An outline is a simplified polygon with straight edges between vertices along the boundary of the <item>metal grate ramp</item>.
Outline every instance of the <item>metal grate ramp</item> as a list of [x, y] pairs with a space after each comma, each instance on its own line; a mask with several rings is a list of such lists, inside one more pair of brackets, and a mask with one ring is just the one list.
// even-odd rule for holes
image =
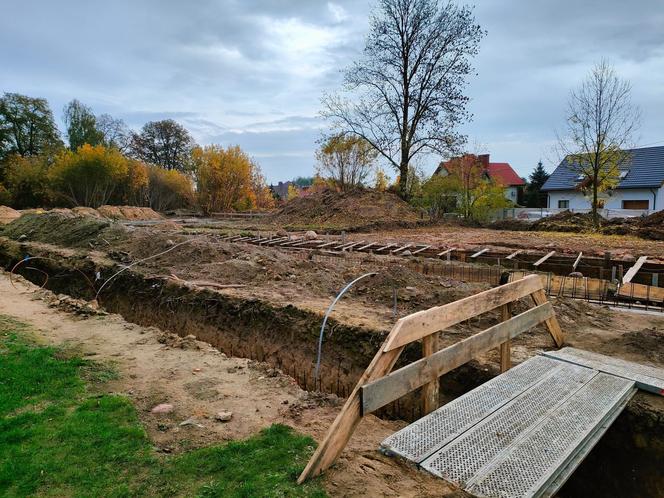
[[496, 497], [549, 496], [558, 490], [619, 414], [636, 390], [634, 381], [575, 364], [541, 356], [537, 356], [508, 371], [387, 438], [381, 445], [382, 449], [418, 463], [425, 469], [457, 485], [476, 496]]

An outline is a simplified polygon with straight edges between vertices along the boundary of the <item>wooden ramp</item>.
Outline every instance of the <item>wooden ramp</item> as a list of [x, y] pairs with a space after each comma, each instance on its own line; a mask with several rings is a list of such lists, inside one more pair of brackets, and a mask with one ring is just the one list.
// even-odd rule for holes
[[442, 407], [386, 439], [381, 446], [383, 451], [413, 461], [430, 472], [455, 484], [475, 496], [498, 497], [550, 496], [559, 489], [619, 414], [636, 390], [635, 381], [569, 362], [538, 355]]

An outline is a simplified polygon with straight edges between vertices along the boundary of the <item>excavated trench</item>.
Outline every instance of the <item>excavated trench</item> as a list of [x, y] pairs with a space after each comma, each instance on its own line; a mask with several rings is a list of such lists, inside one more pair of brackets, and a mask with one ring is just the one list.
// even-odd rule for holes
[[[243, 299], [208, 290], [193, 290], [170, 280], [145, 276], [130, 270], [120, 274], [100, 296], [99, 303], [107, 311], [120, 314], [129, 321], [146, 326], [153, 326], [185, 336], [191, 334], [230, 355], [265, 362], [292, 376], [303, 389], [320, 391], [346, 397], [384, 339], [384, 333], [351, 326], [333, 321], [325, 339], [320, 383], [316, 384], [312, 378], [321, 316], [292, 306], [276, 307], [262, 301]], [[664, 402], [653, 408], [652, 395], [639, 392], [560, 492], [560, 496], [664, 496], [664, 478], [661, 473], [661, 463], [664, 459]], [[86, 299], [94, 298], [94, 292], [82, 273], [93, 279], [97, 270], [109, 275], [112, 267], [104, 268], [84, 255], [65, 256], [43, 249], [38, 255], [32, 246], [30, 254], [49, 258], [32, 260], [17, 272], [40, 286], [48, 274], [46, 287], [54, 292]], [[441, 391], [450, 399], [459, 396], [496, 375], [497, 370], [472, 362], [441, 378]], [[421, 417], [417, 392], [382, 409], [377, 416], [411, 421]], [[10, 270], [27, 252], [27, 247], [3, 240], [0, 244], [0, 265]], [[420, 357], [419, 346], [412, 345], [403, 352], [400, 365]]]

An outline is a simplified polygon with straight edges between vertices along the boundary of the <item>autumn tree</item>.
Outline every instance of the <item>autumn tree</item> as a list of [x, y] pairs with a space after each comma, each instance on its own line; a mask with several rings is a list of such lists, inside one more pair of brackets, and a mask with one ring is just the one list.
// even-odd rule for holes
[[165, 211], [182, 208], [187, 208], [195, 205], [195, 197], [192, 180], [190, 176], [175, 170], [168, 170], [155, 166], [148, 166], [148, 181], [147, 202], [150, 207], [157, 211]]
[[140, 132], [132, 134], [130, 149], [132, 155], [138, 159], [151, 164], [157, 165], [169, 170], [176, 170], [184, 173], [190, 169], [189, 161], [192, 150], [195, 145], [194, 140], [184, 126], [171, 119], [149, 122], [143, 126]]
[[49, 157], [45, 155], [39, 155], [24, 157], [17, 154], [10, 155], [6, 162], [5, 178], [4, 182], [13, 207], [19, 209], [42, 207], [50, 204], [51, 199], [48, 175], [49, 167]]
[[75, 151], [63, 151], [57, 158], [50, 170], [48, 176], [52, 186], [59, 198], [75, 206], [86, 206], [95, 208], [108, 203], [127, 177], [128, 169], [127, 159], [118, 151], [114, 149], [109, 149], [101, 145], [93, 146], [85, 144]]
[[375, 175], [374, 184], [374, 189], [380, 192], [384, 191], [388, 188], [389, 184], [389, 179], [384, 170], [379, 167], [376, 171]]
[[74, 151], [84, 144], [88, 144], [93, 146], [101, 144], [103, 140], [103, 135], [97, 128], [97, 120], [90, 107], [83, 104], [79, 100], [74, 99], [65, 106], [63, 112], [63, 119], [66, 129], [66, 133], [70, 149]]
[[255, 164], [247, 154], [238, 146], [232, 146], [225, 149], [221, 146], [215, 145], [210, 145], [203, 148], [197, 146], [192, 153], [192, 163], [196, 174], [198, 195], [201, 208], [206, 214], [216, 211], [243, 210], [254, 208], [256, 204], [255, 195], [252, 188], [253, 174]]
[[411, 163], [418, 155], [429, 153], [445, 154], [463, 143], [464, 139], [457, 131], [458, 125], [469, 118], [466, 108], [468, 99], [463, 93], [466, 78], [472, 71], [470, 59], [478, 53], [479, 42], [485, 33], [476, 23], [470, 8], [436, 0], [379, 0], [377, 9], [370, 18], [370, 30], [362, 58], [345, 71], [343, 95], [326, 96], [322, 115], [332, 120], [338, 131], [362, 137], [399, 172], [399, 194], [406, 199], [409, 195], [407, 184]]
[[620, 178], [620, 167], [629, 160], [629, 153], [625, 151], [630, 147], [640, 121], [639, 110], [631, 102], [631, 83], [620, 78], [614, 69], [605, 59], [596, 64], [580, 87], [570, 93], [568, 104], [565, 135], [559, 138], [559, 146], [569, 168], [578, 175], [580, 188], [590, 192], [593, 221], [596, 226], [599, 222], [598, 207], [598, 194], [616, 186]]
[[378, 154], [374, 148], [363, 138], [351, 135], [337, 134], [329, 137], [323, 142], [316, 154], [318, 163], [317, 168], [318, 173], [322, 176], [331, 178], [341, 191], [348, 191], [362, 186], [371, 172]]
[[46, 99], [34, 98], [16, 93], [5, 93], [0, 100], [0, 161], [12, 154], [17, 154], [23, 157], [34, 156], [63, 147], [52, 112]]

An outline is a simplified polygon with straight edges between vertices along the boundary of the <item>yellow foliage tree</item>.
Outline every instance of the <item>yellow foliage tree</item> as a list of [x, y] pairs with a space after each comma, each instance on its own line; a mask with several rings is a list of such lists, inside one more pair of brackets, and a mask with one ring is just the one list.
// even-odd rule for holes
[[16, 154], [9, 157], [5, 164], [5, 183], [7, 195], [4, 197], [9, 197], [11, 203], [14, 207], [19, 209], [44, 206], [49, 203], [50, 197], [48, 175], [49, 161], [47, 156], [41, 155], [37, 156], [25, 157]]
[[94, 146], [85, 144], [75, 151], [64, 151], [57, 156], [53, 165], [48, 174], [49, 180], [56, 195], [75, 206], [86, 206], [95, 208], [108, 203], [117, 192], [129, 173], [128, 160], [117, 150], [100, 145]]
[[167, 170], [157, 166], [149, 166], [148, 173], [147, 204], [153, 209], [157, 211], [164, 211], [181, 208], [191, 207], [195, 202], [195, 196], [191, 177], [176, 170]]
[[288, 186], [287, 200], [289, 201], [298, 197], [299, 197], [299, 190], [292, 184]]
[[249, 156], [238, 146], [232, 146], [225, 149], [221, 146], [212, 145], [202, 148], [197, 146], [192, 153], [192, 161], [196, 174], [200, 208], [207, 214], [216, 211], [243, 210], [256, 208], [256, 195], [253, 188], [254, 173], [256, 166]]

